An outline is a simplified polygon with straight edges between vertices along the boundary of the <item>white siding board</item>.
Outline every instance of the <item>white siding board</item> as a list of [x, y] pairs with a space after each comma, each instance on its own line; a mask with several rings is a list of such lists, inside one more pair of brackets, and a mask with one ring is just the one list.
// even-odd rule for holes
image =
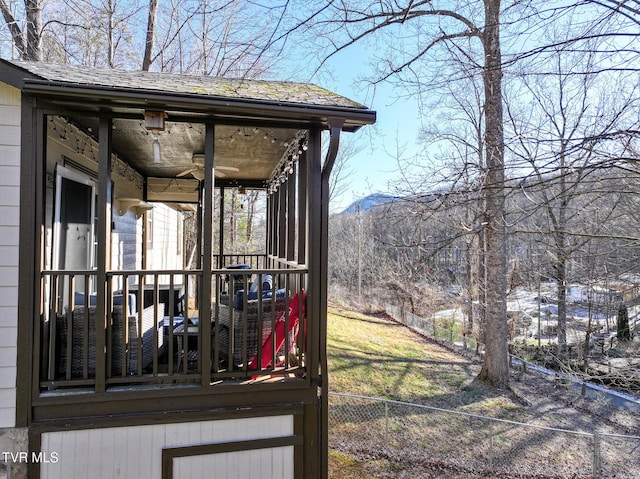
[[[56, 452], [59, 458], [58, 464], [41, 464], [41, 479], [53, 479], [74, 477], [121, 478], [161, 478], [162, 448], [209, 444], [287, 436], [293, 435], [293, 415], [262, 418], [248, 418], [173, 424], [52, 432], [42, 434], [42, 452], [46, 454]], [[263, 478], [276, 477], [280, 479], [292, 477], [294, 455], [292, 447], [279, 448], [199, 456], [192, 462], [186, 461], [184, 467], [188, 470], [204, 473], [184, 477], [210, 477], [213, 465], [232, 464], [229, 475], [220, 475], [216, 468], [216, 478], [259, 477]], [[244, 475], [244, 471], [258, 471], [252, 476]], [[243, 475], [238, 474], [239, 469], [243, 471]], [[277, 476], [273, 471], [279, 471]]]
[[17, 326], [9, 325], [6, 326], [2, 323], [13, 323], [9, 318], [0, 318], [0, 348], [12, 348], [16, 347], [17, 343]]
[[[0, 239], [0, 245], [5, 246], [13, 246], [19, 243], [19, 226], [8, 226], [3, 229], [3, 235]], [[15, 278], [11, 278], [10, 280], [15, 282]]]
[[11, 391], [16, 385], [16, 375], [15, 360], [13, 365], [6, 367], [0, 367], [0, 388], [7, 388]]
[[8, 166], [4, 165], [0, 165], [0, 186], [14, 186], [20, 184], [20, 169], [18, 165], [12, 166]]
[[13, 106], [20, 106], [21, 96], [20, 91], [17, 89], [5, 84], [0, 84], [0, 104], [4, 105]]
[[0, 348], [0, 367], [11, 367], [15, 366], [17, 357], [17, 346], [15, 347], [8, 347]]
[[[0, 428], [5, 428], [3, 427], [9, 428], [15, 426], [15, 407], [0, 408]], [[15, 398], [14, 403], [15, 405]]]
[[[6, 122], [0, 126], [0, 145], [14, 146], [20, 137], [20, 125], [10, 124]], [[1, 160], [0, 164], [13, 164], [13, 162], [9, 161]], [[17, 110], [18, 114], [19, 119], [19, 109]]]
[[214, 470], [216, 479], [240, 479], [244, 478], [277, 479], [292, 478], [294, 473], [293, 446], [263, 449], [252, 451], [243, 451], [178, 458], [174, 460], [173, 474], [175, 479], [189, 479], [198, 477], [209, 477]]
[[0, 126], [5, 125], [13, 125], [14, 119], [18, 117], [19, 119], [21, 110], [20, 106], [12, 105], [0, 104]]
[[5, 226], [11, 227], [12, 226], [19, 226], [19, 206], [0, 206], [0, 216], [2, 219], [3, 228]]
[[18, 264], [18, 247], [14, 246], [0, 246], [0, 267], [5, 266], [12, 266], [17, 268]]
[[148, 265], [152, 269], [178, 269], [182, 268], [181, 245], [178, 244], [179, 234], [183, 227], [182, 217], [180, 213], [173, 209], [160, 203], [154, 203], [153, 214], [152, 248], [149, 250]]
[[[0, 165], [5, 165], [16, 166], [10, 159], [20, 157], [20, 147], [18, 144], [14, 145], [0, 145]], [[5, 179], [0, 179], [0, 184], [6, 184], [8, 186], [12, 186], [12, 184], [8, 184], [3, 180]]]
[[5, 207], [10, 206], [19, 207], [19, 201], [20, 189], [18, 185], [5, 185], [0, 191], [0, 206]]
[[16, 399], [16, 393], [15, 389], [4, 389], [0, 390], [0, 404], [11, 404], [15, 403]]
[[[16, 270], [13, 268], [0, 266], [0, 287], [12, 287], [16, 288], [15, 294], [17, 294], [17, 287], [16, 280], [13, 274]], [[5, 306], [4, 310], [0, 307], [0, 315], [9, 313]], [[11, 314], [14, 314], [16, 311], [15, 307], [10, 306], [11, 310]]]
[[5, 84], [0, 84], [0, 219], [0, 274], [1, 278], [0, 283], [0, 427], [15, 427], [17, 357], [17, 321], [19, 233], [20, 164], [21, 156], [20, 146], [21, 134], [21, 95], [20, 91]]
[[[15, 297], [17, 299], [18, 289], [17, 285], [12, 285], [8, 286], [4, 286], [0, 287], [0, 302], [4, 304], [10, 304], [11, 301], [15, 301]], [[8, 265], [2, 264], [3, 267]], [[0, 251], [3, 249], [0, 247]], [[2, 256], [0, 254], [0, 259]], [[0, 263], [1, 265], [1, 260]], [[15, 317], [14, 320], [15, 322]]]

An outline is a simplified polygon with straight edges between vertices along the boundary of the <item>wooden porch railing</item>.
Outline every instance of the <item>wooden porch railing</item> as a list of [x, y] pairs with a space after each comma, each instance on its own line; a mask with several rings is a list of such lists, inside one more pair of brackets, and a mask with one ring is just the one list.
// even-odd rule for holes
[[[305, 376], [305, 293], [307, 269], [289, 265], [281, 268], [217, 269], [212, 272], [212, 293], [206, 308], [202, 287], [202, 271], [161, 270], [112, 271], [107, 274], [107, 284], [98, 285], [95, 271], [47, 271], [42, 273], [42, 287], [45, 307], [41, 315], [37, 359], [39, 365], [38, 382], [41, 391], [65, 388], [107, 388], [124, 385], [183, 382], [203, 383], [207, 377], [213, 382], [239, 380], [276, 375], [299, 377]], [[207, 325], [200, 312], [207, 308], [212, 312]], [[100, 360], [98, 344], [104, 344], [105, 352]], [[106, 378], [101, 386], [96, 380], [102, 377]], [[211, 340], [204, 341], [204, 334], [210, 334]], [[104, 294], [95, 294], [102, 285]], [[98, 304], [100, 297], [104, 298], [105, 305]], [[211, 347], [205, 355], [203, 347]]]

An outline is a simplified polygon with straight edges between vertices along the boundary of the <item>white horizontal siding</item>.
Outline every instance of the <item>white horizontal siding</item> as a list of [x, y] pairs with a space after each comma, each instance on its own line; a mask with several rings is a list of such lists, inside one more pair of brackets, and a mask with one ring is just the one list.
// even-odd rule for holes
[[151, 234], [151, 238], [152, 248], [148, 251], [149, 257], [147, 261], [149, 269], [182, 269], [181, 245], [178, 243], [183, 225], [180, 213], [173, 209], [160, 203], [154, 203], [153, 214], [153, 226]]
[[18, 278], [19, 236], [20, 162], [21, 114], [20, 116], [21, 99], [19, 90], [4, 84], [0, 84], [0, 428], [15, 427], [16, 387]]
[[[162, 448], [191, 446], [281, 437], [293, 435], [293, 415], [249, 418], [156, 425], [54, 432], [42, 434], [41, 450], [45, 457], [57, 456], [57, 462], [41, 464], [41, 479], [64, 479], [72, 477], [89, 477], [93, 479], [130, 478], [161, 479]], [[274, 448], [180, 458], [174, 459], [174, 473], [179, 473], [175, 478], [200, 477], [215, 477], [219, 479], [250, 477], [288, 479], [293, 477], [293, 447]], [[223, 475], [218, 469], [223, 463], [236, 465]], [[246, 470], [253, 471], [251, 477], [237, 472]]]
[[187, 479], [211, 477], [211, 472], [215, 471], [213, 477], [221, 479], [253, 478], [268, 479], [292, 478], [294, 473], [294, 451], [293, 446], [288, 446], [250, 451], [243, 451], [177, 458], [173, 462], [173, 479]]

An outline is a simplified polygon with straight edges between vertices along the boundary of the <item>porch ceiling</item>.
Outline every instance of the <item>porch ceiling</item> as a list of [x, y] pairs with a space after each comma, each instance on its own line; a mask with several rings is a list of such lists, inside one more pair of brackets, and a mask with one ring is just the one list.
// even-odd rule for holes
[[[160, 162], [154, 161], [153, 144], [153, 136], [139, 120], [119, 120], [114, 121], [113, 140], [113, 150], [144, 176], [166, 178], [181, 177], [197, 177], [201, 172], [202, 160], [193, 156], [204, 154], [205, 125], [199, 123], [167, 122], [164, 131], [158, 133], [157, 137], [160, 145]], [[215, 129], [214, 162], [214, 170], [217, 178], [241, 183], [245, 181], [255, 182], [268, 179], [298, 131], [294, 129], [245, 127], [217, 125]]]

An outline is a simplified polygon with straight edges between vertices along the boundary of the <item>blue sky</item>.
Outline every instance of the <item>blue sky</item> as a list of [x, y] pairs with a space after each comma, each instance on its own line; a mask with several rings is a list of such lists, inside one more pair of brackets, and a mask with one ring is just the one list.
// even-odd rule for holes
[[[369, 76], [369, 67], [366, 60], [369, 55], [357, 45], [330, 60], [325, 68], [317, 75], [311, 78], [312, 82], [363, 104], [377, 112], [377, 125], [364, 127], [352, 136], [360, 148], [359, 152], [349, 159], [349, 168], [352, 173], [347, 179], [351, 187], [339, 197], [332, 198], [331, 211], [339, 211], [351, 204], [354, 200], [376, 192], [389, 192], [388, 182], [395, 177], [396, 161], [394, 157], [398, 147], [402, 148], [403, 156], [415, 156], [417, 149], [417, 140], [420, 124], [417, 102], [399, 98], [390, 84], [378, 86], [375, 92], [365, 83], [357, 80]], [[299, 71], [300, 81], [308, 81], [312, 72]]]
[[[350, 190], [338, 198], [332, 199], [332, 208], [346, 207], [355, 199], [377, 192], [389, 192], [388, 182], [394, 179], [397, 166], [395, 157], [399, 147], [404, 157], [415, 155], [420, 124], [417, 102], [399, 98], [392, 85], [386, 84], [377, 87], [375, 92], [363, 82], [356, 82], [357, 79], [368, 74], [367, 65], [361, 62], [353, 62], [353, 56], [357, 56], [356, 49], [353, 54], [349, 52], [332, 61], [332, 67], [341, 73], [334, 89], [338, 93], [360, 102], [377, 112], [377, 123], [372, 127], [366, 127], [354, 135], [358, 138], [357, 142], [363, 149], [349, 160], [350, 168], [353, 173], [349, 178]], [[332, 88], [333, 84], [326, 87]]]

